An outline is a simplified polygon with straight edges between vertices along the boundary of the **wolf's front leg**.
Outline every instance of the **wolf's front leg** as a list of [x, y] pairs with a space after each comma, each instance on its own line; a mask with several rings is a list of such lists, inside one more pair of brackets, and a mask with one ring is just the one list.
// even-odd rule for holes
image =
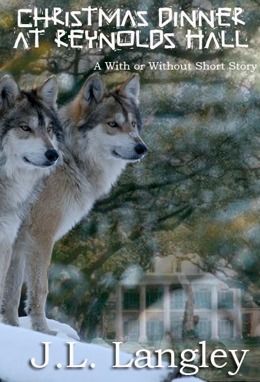
[[47, 245], [46, 242], [42, 245], [36, 241], [34, 250], [31, 248], [30, 252], [27, 256], [26, 271], [26, 279], [28, 290], [28, 298], [27, 307], [28, 313], [31, 318], [32, 327], [34, 330], [48, 334], [55, 334], [57, 333], [49, 329], [46, 318], [45, 313], [46, 302], [48, 293], [48, 270], [50, 262], [52, 250], [52, 245]]
[[24, 236], [19, 236], [14, 246], [13, 251], [11, 262], [7, 275], [5, 285], [4, 293], [2, 310], [3, 316], [3, 322], [9, 325], [15, 326], [19, 326], [18, 311], [20, 301], [22, 285], [23, 285], [24, 278], [25, 258], [24, 247], [26, 240]]
[[2, 309], [3, 296], [4, 292], [4, 288], [7, 272], [10, 264], [12, 252], [12, 243], [8, 240], [4, 240], [2, 239], [0, 243], [0, 306]]
[[18, 215], [13, 214], [9, 215], [8, 214], [4, 215], [1, 215], [0, 222], [0, 307], [2, 312], [2, 307], [4, 291], [5, 283], [6, 278], [11, 259], [12, 255], [13, 247], [19, 227], [20, 223], [20, 219]]

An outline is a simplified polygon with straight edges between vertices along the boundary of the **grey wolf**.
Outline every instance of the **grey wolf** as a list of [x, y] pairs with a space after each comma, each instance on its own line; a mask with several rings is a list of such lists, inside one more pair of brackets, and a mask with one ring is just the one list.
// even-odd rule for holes
[[59, 155], [57, 151], [57, 138], [60, 127], [55, 110], [57, 94], [57, 83], [55, 78], [51, 78], [38, 88], [27, 92], [21, 91], [12, 77], [5, 75], [0, 81], [0, 305], [2, 299], [4, 283], [12, 252], [12, 247], [25, 212], [27, 203], [33, 200], [36, 186], [42, 177], [49, 174], [50, 170], [57, 161]]
[[97, 75], [92, 75], [85, 83], [79, 93], [73, 101], [61, 109], [59, 114], [64, 131], [63, 161], [47, 179], [44, 187], [22, 226], [14, 247], [13, 258], [6, 284], [3, 310], [4, 322], [13, 325], [18, 325], [18, 318], [17, 314], [24, 271], [26, 267], [25, 281], [27, 285], [28, 297], [27, 305], [32, 324], [32, 328], [37, 331], [52, 333], [48, 327], [45, 315], [45, 306], [48, 290], [48, 279], [47, 274], [54, 243], [62, 237], [85, 216], [88, 214], [96, 200], [108, 193], [128, 163], [137, 161], [143, 158], [147, 150], [146, 146], [139, 135], [142, 127], [142, 122], [138, 104], [140, 85], [139, 78], [136, 74], [112, 92], [106, 92], [102, 79]]

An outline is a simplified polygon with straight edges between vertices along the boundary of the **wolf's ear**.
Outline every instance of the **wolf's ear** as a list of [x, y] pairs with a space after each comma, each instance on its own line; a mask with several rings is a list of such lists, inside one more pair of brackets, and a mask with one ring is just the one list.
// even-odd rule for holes
[[6, 75], [1, 78], [0, 83], [0, 106], [1, 110], [3, 108], [12, 106], [15, 102], [16, 99], [20, 93], [20, 91], [18, 86], [14, 79], [10, 76]]
[[135, 74], [129, 78], [124, 84], [122, 84], [119, 90], [119, 93], [124, 96], [128, 98], [132, 98], [137, 104], [139, 102], [140, 86], [140, 78], [138, 74]]
[[81, 97], [89, 106], [94, 100], [94, 102], [99, 103], [102, 99], [105, 93], [105, 87], [103, 82], [102, 79], [99, 74], [93, 74], [87, 79], [82, 88], [80, 92]]
[[56, 105], [58, 94], [58, 85], [57, 80], [55, 76], [52, 76], [44, 82], [37, 90], [37, 94], [41, 97], [46, 104], [52, 107], [56, 107]]

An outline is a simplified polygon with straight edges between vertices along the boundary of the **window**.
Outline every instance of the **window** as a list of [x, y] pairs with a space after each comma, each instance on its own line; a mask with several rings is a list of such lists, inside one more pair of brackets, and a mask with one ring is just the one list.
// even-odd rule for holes
[[218, 308], [221, 309], [232, 309], [233, 307], [233, 292], [228, 290], [220, 290], [222, 291], [218, 291]]
[[171, 290], [171, 309], [184, 309], [186, 300], [184, 291], [181, 289]]
[[195, 330], [199, 338], [203, 339], [207, 339], [211, 338], [211, 323], [209, 319], [207, 318], [199, 318], [199, 320], [195, 328]]
[[178, 339], [182, 338], [183, 324], [183, 320], [180, 318], [173, 318], [172, 321], [171, 326], [171, 330], [173, 338], [174, 339]]
[[211, 291], [205, 288], [204, 290], [204, 288], [196, 291], [195, 290], [194, 296], [195, 308], [200, 309], [211, 309]]
[[150, 320], [148, 321], [147, 322], [147, 337], [150, 342], [157, 341], [163, 340], [162, 339], [164, 335], [164, 331], [163, 322], [160, 320]]
[[233, 338], [233, 327], [234, 329], [233, 321], [231, 321], [228, 319], [220, 319], [218, 325], [218, 330], [219, 338], [229, 339]]
[[138, 319], [139, 318], [135, 319], [132, 318], [125, 321], [124, 322], [124, 335], [127, 340], [134, 341], [138, 341], [139, 339], [139, 323]]
[[181, 273], [182, 271], [182, 260], [181, 259], [177, 259], [176, 267], [176, 271], [177, 273]]
[[250, 336], [252, 328], [252, 318], [251, 313], [244, 313], [242, 317], [242, 322], [243, 338]]
[[163, 304], [163, 287], [157, 286], [155, 287], [147, 287], [146, 290], [146, 307], [150, 307], [152, 305], [156, 305], [156, 307], [158, 307], [162, 308]]
[[124, 290], [123, 299], [123, 306], [124, 310], [139, 310], [140, 306], [140, 294], [139, 289], [130, 289], [125, 291]]

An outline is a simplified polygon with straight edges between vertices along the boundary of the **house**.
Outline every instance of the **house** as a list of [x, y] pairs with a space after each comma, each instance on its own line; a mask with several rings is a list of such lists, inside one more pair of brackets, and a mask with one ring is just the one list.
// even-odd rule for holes
[[[260, 309], [256, 307], [243, 307], [242, 290], [238, 287], [230, 287], [221, 279], [209, 273], [205, 273], [200, 269], [198, 255], [177, 256], [172, 255], [165, 257], [155, 257], [153, 269], [145, 274], [140, 273], [136, 278], [133, 274], [123, 279], [110, 299], [103, 315], [102, 336], [109, 338], [114, 338], [118, 340], [133, 341], [144, 343], [153, 343], [162, 340], [166, 333], [170, 333], [173, 339], [181, 339], [183, 335], [183, 324], [185, 312], [189, 309], [193, 316], [193, 328], [195, 336], [202, 339], [211, 339], [230, 340], [247, 336], [254, 336], [259, 335]], [[133, 267], [132, 273], [136, 272]]]

